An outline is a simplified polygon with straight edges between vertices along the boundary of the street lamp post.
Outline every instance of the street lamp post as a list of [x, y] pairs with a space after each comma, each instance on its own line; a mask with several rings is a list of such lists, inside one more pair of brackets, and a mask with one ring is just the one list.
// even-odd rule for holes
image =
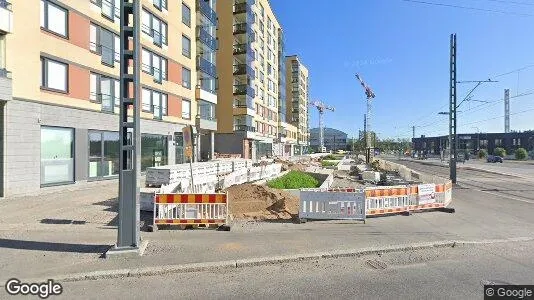
[[477, 127], [475, 126], [471, 128], [476, 129], [477, 133], [477, 145], [476, 149], [477, 155], [479, 150], [480, 152], [480, 129]]

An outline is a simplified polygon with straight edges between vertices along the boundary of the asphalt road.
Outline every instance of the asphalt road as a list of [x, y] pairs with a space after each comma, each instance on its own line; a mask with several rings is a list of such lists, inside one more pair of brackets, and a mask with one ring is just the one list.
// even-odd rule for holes
[[206, 272], [160, 276], [63, 283], [64, 293], [59, 299], [83, 298], [88, 299], [117, 299], [121, 298], [142, 299], [252, 299], [430, 299], [483, 299], [483, 283], [534, 284], [534, 242], [517, 242], [447, 248], [440, 248], [399, 253], [388, 253], [366, 257], [323, 260], [258, 267], [252, 267], [221, 272]]
[[[457, 189], [470, 189], [485, 194], [501, 196], [509, 200], [521, 201], [534, 204], [534, 169], [531, 165], [514, 163], [512, 167], [508, 164], [490, 164], [491, 171], [496, 172], [509, 173], [511, 169], [517, 173], [521, 173], [520, 177], [487, 173], [481, 170], [469, 169], [465, 169], [463, 165], [459, 164], [462, 168], [457, 169], [457, 181], [458, 185]], [[424, 173], [441, 176], [447, 178], [449, 177], [449, 166], [440, 166], [422, 161], [391, 160], [404, 165], [410, 168]]]

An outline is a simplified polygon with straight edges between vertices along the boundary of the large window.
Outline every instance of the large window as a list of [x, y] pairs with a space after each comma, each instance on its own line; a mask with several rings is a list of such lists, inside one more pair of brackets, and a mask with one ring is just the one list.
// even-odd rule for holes
[[74, 182], [74, 159], [73, 155], [74, 151], [74, 129], [70, 128], [50, 127], [43, 126], [41, 129], [41, 185], [46, 185], [70, 183]]
[[65, 9], [57, 5], [46, 0], [40, 0], [40, 24], [41, 28], [59, 35], [64, 37], [68, 37], [68, 11]]
[[182, 118], [185, 119], [191, 119], [191, 101], [189, 100], [183, 99], [182, 102]]
[[101, 8], [102, 14], [105, 17], [112, 21], [116, 21], [114, 20], [120, 18], [120, 1], [122, 0], [90, 0], [91, 2], [92, 3]]
[[154, 77], [154, 81], [158, 83], [162, 83], [162, 80], [167, 80], [167, 59], [160, 56], [143, 48], [142, 53], [142, 70], [147, 73], [152, 75]]
[[156, 118], [161, 119], [162, 117], [167, 115], [167, 94], [161, 93], [160, 92], [143, 88], [142, 91], [142, 110], [146, 112], [152, 112]]
[[187, 37], [184, 35], [182, 35], [182, 54], [187, 57], [190, 58], [191, 58], [191, 40]]
[[167, 8], [167, 0], [153, 0], [153, 2], [154, 6], [160, 10], [160, 11], [164, 9], [166, 10]]
[[198, 108], [199, 114], [201, 119], [208, 120], [215, 120], [215, 104], [207, 101], [199, 100], [198, 103]]
[[147, 167], [161, 166], [167, 164], [167, 149], [168, 141], [167, 136], [147, 134], [142, 134], [141, 139], [141, 171], [145, 171]]
[[47, 58], [41, 57], [41, 87], [57, 91], [68, 92], [68, 65], [64, 63], [53, 60]]
[[167, 24], [158, 18], [147, 11], [143, 9], [142, 14], [142, 31], [153, 38], [153, 43], [158, 46], [162, 48], [162, 45], [167, 45]]
[[191, 9], [184, 3], [182, 3], [182, 22], [189, 27], [191, 27]]
[[119, 81], [109, 77], [94, 73], [90, 73], [90, 101], [102, 104], [102, 110], [105, 111], [113, 112], [116, 105], [119, 105], [120, 97], [120, 83]]
[[89, 139], [89, 163], [88, 167], [90, 179], [98, 179], [115, 176], [119, 174], [119, 153], [120, 149], [119, 140], [119, 132], [89, 131], [88, 137]]
[[184, 67], [182, 67], [182, 86], [188, 89], [191, 89], [191, 70], [188, 69]]
[[114, 66], [115, 61], [120, 62], [120, 54], [119, 50], [120, 44], [120, 40], [119, 36], [108, 30], [94, 24], [90, 24], [90, 50], [102, 56], [101, 60], [104, 65]]

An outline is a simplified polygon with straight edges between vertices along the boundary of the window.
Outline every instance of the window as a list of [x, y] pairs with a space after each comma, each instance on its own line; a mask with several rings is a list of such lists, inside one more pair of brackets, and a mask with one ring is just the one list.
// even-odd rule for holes
[[259, 79], [260, 77], [260, 82], [263, 83], [264, 83], [264, 73], [262, 72], [260, 72], [260, 76]]
[[264, 63], [264, 56], [261, 54], [259, 54], [259, 61], [263, 69]]
[[188, 69], [184, 67], [182, 69], [182, 86], [188, 89], [191, 89], [191, 70]]
[[142, 71], [154, 76], [154, 81], [158, 83], [162, 83], [162, 80], [167, 80], [167, 59], [164, 58], [150, 51], [143, 49], [142, 52]]
[[149, 167], [154, 167], [168, 164], [167, 163], [167, 158], [168, 140], [167, 136], [162, 135], [146, 134], [141, 134], [141, 171], [145, 171]]
[[191, 9], [184, 3], [182, 3], [182, 22], [189, 27], [191, 27]]
[[198, 103], [198, 109], [200, 118], [206, 120], [215, 120], [215, 104], [206, 101], [200, 100]]
[[187, 37], [184, 35], [182, 35], [182, 54], [187, 57], [190, 58], [191, 58], [191, 40]]
[[40, 24], [41, 28], [59, 35], [64, 37], [68, 37], [68, 11], [61, 7], [46, 0], [40, 0]]
[[119, 81], [106, 76], [94, 73], [90, 73], [90, 101], [102, 104], [102, 110], [105, 111], [114, 112], [114, 107], [119, 104], [120, 98], [119, 92], [120, 90], [119, 85]]
[[267, 18], [267, 26], [269, 31], [271, 31], [273, 26], [273, 24], [270, 18]]
[[160, 10], [160, 11], [164, 9], [166, 10], [167, 8], [167, 0], [153, 0], [153, 3], [156, 8]]
[[502, 139], [495, 139], [495, 146], [502, 146]]
[[158, 46], [162, 48], [162, 45], [167, 45], [167, 24], [158, 18], [147, 11], [143, 9], [142, 14], [142, 25], [141, 27], [143, 32], [153, 38], [153, 43]]
[[263, 18], [265, 13], [263, 5], [260, 4], [260, 13], [262, 18]]
[[268, 75], [272, 75], [273, 71], [272, 67], [270, 63], [268, 63], [267, 66], [267, 73]]
[[89, 131], [88, 135], [89, 143], [89, 157], [88, 166], [90, 179], [101, 179], [116, 176], [119, 174], [119, 132], [97, 131]]
[[162, 116], [167, 116], [167, 107], [168, 107], [167, 103], [168, 99], [166, 94], [156, 91], [143, 88], [142, 91], [142, 110], [146, 112], [150, 112], [154, 113], [154, 117], [161, 120]]
[[191, 119], [191, 101], [189, 100], [183, 99], [182, 102], [182, 118], [185, 119]]
[[114, 61], [120, 62], [120, 54], [119, 50], [120, 44], [120, 40], [119, 36], [110, 31], [106, 29], [91, 23], [90, 26], [90, 50], [97, 54], [101, 55], [101, 62], [106, 65], [114, 67]]
[[54, 90], [66, 92], [68, 91], [68, 65], [57, 61], [46, 58], [41, 57], [41, 69], [42, 67], [41, 76], [41, 87]]
[[112, 22], [116, 18], [120, 18], [120, 1], [122, 0], [90, 0], [91, 2], [92, 3], [101, 8], [103, 16], [111, 20]]
[[51, 127], [41, 126], [41, 185], [45, 186], [55, 184], [70, 183], [74, 182], [74, 159], [73, 155], [74, 149], [74, 128], [69, 128]]

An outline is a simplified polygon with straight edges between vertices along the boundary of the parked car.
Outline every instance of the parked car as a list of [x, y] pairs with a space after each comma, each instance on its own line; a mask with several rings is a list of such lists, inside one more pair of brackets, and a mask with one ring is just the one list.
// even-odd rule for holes
[[498, 163], [503, 163], [503, 158], [499, 156], [495, 156], [491, 155], [487, 157], [487, 162], [491, 163], [495, 163], [500, 162]]

